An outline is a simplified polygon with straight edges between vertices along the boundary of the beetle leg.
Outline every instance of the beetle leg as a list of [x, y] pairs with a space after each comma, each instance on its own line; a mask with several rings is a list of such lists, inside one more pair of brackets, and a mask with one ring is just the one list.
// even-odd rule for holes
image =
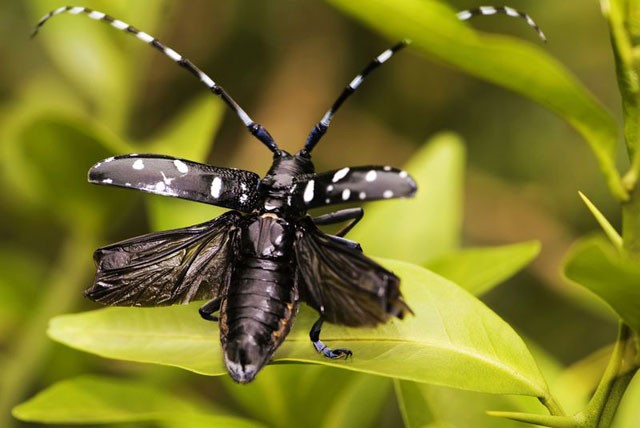
[[364, 217], [364, 210], [359, 207], [357, 208], [352, 208], [344, 209], [319, 216], [312, 219], [316, 225], [330, 225], [350, 220], [352, 221], [334, 235], [339, 237], [343, 237]]
[[348, 349], [332, 349], [328, 347], [321, 341], [319, 337], [321, 332], [321, 328], [324, 321], [321, 315], [318, 320], [314, 324], [311, 329], [309, 335], [314, 347], [318, 352], [323, 354], [325, 357], [333, 359], [347, 358], [352, 356], [352, 352]]
[[331, 240], [336, 242], [349, 248], [356, 251], [363, 252], [361, 246], [358, 242], [337, 236], [329, 235], [327, 235]]
[[211, 321], [218, 321], [218, 317], [211, 314], [217, 312], [220, 308], [221, 298], [218, 297], [209, 301], [199, 308], [199, 312], [201, 317], [206, 320]]

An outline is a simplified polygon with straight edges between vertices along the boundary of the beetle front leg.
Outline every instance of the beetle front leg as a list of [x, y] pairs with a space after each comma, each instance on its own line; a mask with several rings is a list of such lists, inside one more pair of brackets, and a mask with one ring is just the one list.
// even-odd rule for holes
[[319, 337], [321, 332], [321, 328], [324, 321], [323, 317], [321, 315], [318, 320], [314, 324], [311, 329], [309, 335], [315, 349], [320, 353], [322, 353], [325, 357], [333, 359], [347, 358], [352, 356], [352, 352], [348, 349], [338, 348], [340, 349], [332, 349], [328, 347], [321, 341]]
[[202, 318], [209, 321], [219, 321], [218, 317], [211, 315], [216, 312], [220, 309], [221, 300], [222, 299], [218, 297], [209, 301], [199, 308], [199, 313]]

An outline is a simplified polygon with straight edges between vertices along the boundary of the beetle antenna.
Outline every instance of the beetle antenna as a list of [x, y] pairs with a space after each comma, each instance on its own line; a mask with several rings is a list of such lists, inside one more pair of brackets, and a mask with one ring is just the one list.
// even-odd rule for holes
[[302, 151], [308, 153], [312, 151], [314, 147], [326, 132], [334, 115], [347, 98], [351, 96], [363, 82], [367, 75], [391, 58], [396, 52], [409, 44], [409, 40], [404, 40], [383, 52], [379, 55], [364, 68], [362, 72], [355, 77], [345, 88], [340, 95], [334, 102], [330, 109], [326, 112], [321, 121], [316, 124], [309, 135]]
[[92, 19], [105, 22], [115, 28], [132, 35], [160, 51], [176, 63], [190, 72], [194, 75], [216, 95], [220, 97], [236, 114], [244, 124], [251, 134], [264, 144], [276, 155], [280, 155], [281, 151], [278, 147], [274, 140], [265, 128], [251, 119], [250, 117], [222, 87], [218, 85], [207, 75], [187, 59], [152, 36], [122, 21], [116, 19], [102, 12], [96, 11], [89, 8], [76, 6], [65, 6], [54, 10], [45, 15], [37, 24], [32, 34], [32, 38], [36, 35], [42, 26], [50, 19], [55, 16], [63, 13], [67, 13], [75, 15], [81, 14], [85, 14]]
[[518, 18], [523, 20], [536, 31], [539, 37], [546, 43], [547, 41], [545, 34], [532, 18], [527, 14], [513, 8], [505, 6], [498, 7], [494, 6], [482, 6], [477, 8], [461, 11], [456, 14], [458, 18], [463, 21], [468, 20], [476, 16], [486, 16], [500, 14]]

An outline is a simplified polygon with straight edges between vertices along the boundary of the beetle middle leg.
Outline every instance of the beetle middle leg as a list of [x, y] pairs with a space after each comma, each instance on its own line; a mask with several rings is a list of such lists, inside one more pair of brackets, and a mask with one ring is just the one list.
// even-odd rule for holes
[[312, 218], [313, 222], [318, 225], [330, 225], [349, 220], [351, 220], [351, 222], [341, 229], [334, 235], [329, 235], [330, 239], [355, 250], [362, 252], [362, 249], [359, 243], [345, 238], [343, 237], [364, 217], [364, 212], [362, 208], [349, 208], [322, 215]]
[[364, 217], [364, 210], [359, 207], [357, 208], [348, 208], [322, 215], [313, 218], [314, 223], [318, 225], [330, 225], [346, 221], [351, 220], [348, 224], [337, 232], [334, 236], [343, 237]]
[[318, 352], [323, 354], [325, 357], [333, 359], [347, 358], [352, 356], [352, 352], [348, 349], [340, 348], [336, 349], [332, 349], [328, 347], [321, 341], [319, 337], [321, 332], [321, 328], [324, 321], [323, 317], [321, 315], [318, 320], [314, 324], [311, 329], [309, 335], [314, 347]]
[[218, 297], [209, 301], [199, 308], [199, 313], [202, 318], [209, 321], [218, 321], [218, 317], [211, 314], [217, 312], [220, 308], [221, 302], [221, 298]]

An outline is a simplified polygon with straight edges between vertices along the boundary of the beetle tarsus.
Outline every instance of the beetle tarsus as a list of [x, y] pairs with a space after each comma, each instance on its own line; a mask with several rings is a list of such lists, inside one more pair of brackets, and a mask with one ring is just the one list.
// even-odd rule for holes
[[324, 355], [325, 357], [333, 359], [345, 359], [352, 356], [354, 354], [348, 349], [344, 348], [332, 349], [328, 347], [321, 341], [319, 337], [321, 332], [321, 328], [324, 320], [321, 316], [314, 324], [311, 329], [309, 335], [313, 345], [316, 351]]

